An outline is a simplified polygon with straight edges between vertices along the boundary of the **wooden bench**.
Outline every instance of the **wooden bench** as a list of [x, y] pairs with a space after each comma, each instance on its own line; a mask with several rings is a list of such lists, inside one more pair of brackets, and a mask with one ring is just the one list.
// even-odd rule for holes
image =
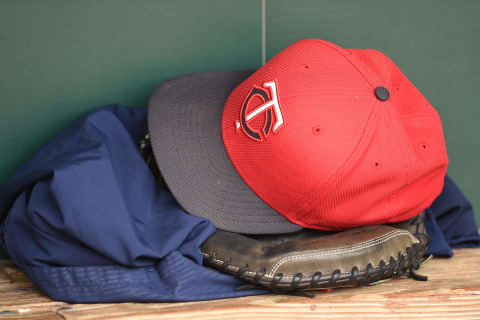
[[285, 295], [268, 295], [186, 303], [131, 303], [109, 304], [70, 304], [52, 300], [37, 289], [33, 283], [8, 260], [0, 260], [0, 318], [11, 319], [134, 319], [312, 319], [322, 318], [351, 319], [377, 318], [385, 319], [480, 319], [480, 249], [457, 249], [452, 259], [434, 258], [421, 267], [418, 273], [429, 276], [429, 281], [425, 282], [415, 281], [411, 279], [397, 279], [365, 287], [339, 289], [328, 292], [318, 292], [314, 298]]

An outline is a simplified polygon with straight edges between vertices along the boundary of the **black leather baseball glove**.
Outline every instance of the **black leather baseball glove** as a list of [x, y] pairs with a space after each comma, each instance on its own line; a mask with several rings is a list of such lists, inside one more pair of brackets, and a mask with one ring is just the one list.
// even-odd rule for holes
[[427, 247], [428, 239], [423, 222], [424, 214], [394, 226], [381, 225], [360, 227], [334, 233], [307, 229], [291, 234], [263, 235], [259, 236], [245, 235], [218, 230], [201, 245], [205, 265], [236, 276], [253, 284], [275, 290], [298, 290], [328, 288], [369, 284], [380, 280], [402, 276], [412, 277], [417, 280], [427, 280], [427, 278], [416, 274], [414, 270], [418, 269]]

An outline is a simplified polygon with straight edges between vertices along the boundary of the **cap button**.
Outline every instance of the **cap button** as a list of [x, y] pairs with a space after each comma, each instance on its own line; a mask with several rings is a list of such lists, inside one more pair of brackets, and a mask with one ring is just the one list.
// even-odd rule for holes
[[389, 99], [390, 95], [389, 91], [384, 87], [380, 86], [378, 87], [376, 87], [374, 91], [375, 95], [379, 101], [385, 101]]

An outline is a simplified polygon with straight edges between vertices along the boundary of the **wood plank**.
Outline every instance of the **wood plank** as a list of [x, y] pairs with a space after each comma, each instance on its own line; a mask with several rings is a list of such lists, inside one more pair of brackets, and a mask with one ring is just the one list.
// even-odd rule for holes
[[[316, 319], [320, 317], [328, 319], [376, 319], [480, 319], [480, 249], [460, 249], [455, 251], [455, 256], [451, 259], [434, 258], [420, 269], [419, 273], [429, 276], [429, 281], [421, 282], [410, 279], [396, 279], [371, 286], [338, 289], [330, 292], [320, 292], [313, 298], [284, 295], [268, 295], [186, 303], [132, 303], [110, 304], [68, 304], [51, 300], [36, 289], [30, 281], [30, 287], [15, 288], [16, 283], [25, 286], [25, 282], [1, 282], [9, 276], [0, 272], [0, 318], [17, 319], [73, 319], [77, 320], [106, 319], [266, 319]], [[2, 315], [1, 311], [10, 311], [11, 313]]]
[[[2, 271], [4, 276], [5, 274], [11, 282], [29, 282], [29, 280], [24, 273], [23, 273], [15, 266], [11, 260], [0, 260], [0, 271]], [[0, 279], [2, 279], [1, 275]]]

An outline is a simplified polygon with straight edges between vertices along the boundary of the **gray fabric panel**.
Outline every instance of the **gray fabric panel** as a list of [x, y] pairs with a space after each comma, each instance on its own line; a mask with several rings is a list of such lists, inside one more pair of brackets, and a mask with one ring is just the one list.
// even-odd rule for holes
[[163, 83], [156, 89], [149, 102], [148, 117], [148, 125], [155, 157], [162, 176], [178, 202], [190, 214], [206, 218], [212, 221], [217, 228], [234, 232], [254, 234], [289, 233], [303, 228], [290, 222], [264, 202], [248, 187], [235, 170], [225, 150], [221, 136], [221, 117], [225, 101], [232, 90], [242, 81], [250, 75], [253, 71], [231, 71], [229, 72], [212, 72], [179, 76]]

